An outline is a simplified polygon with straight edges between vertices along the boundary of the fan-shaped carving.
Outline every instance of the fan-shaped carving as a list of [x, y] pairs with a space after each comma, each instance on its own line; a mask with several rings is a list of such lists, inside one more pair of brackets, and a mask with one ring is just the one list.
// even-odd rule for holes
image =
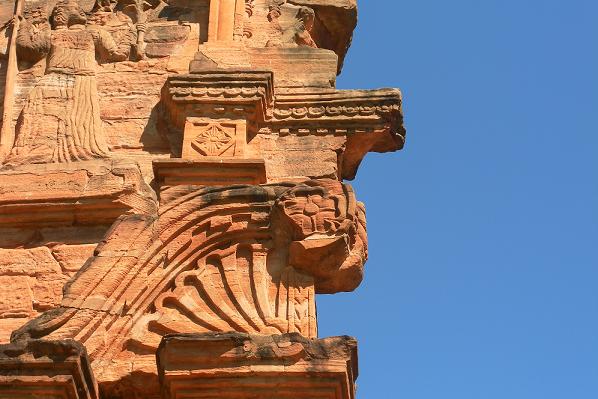
[[[45, 337], [49, 339], [73, 338], [85, 344], [98, 373], [104, 372], [115, 379], [123, 372], [129, 373], [145, 364], [154, 364], [154, 355], [161, 337], [172, 332], [234, 331], [261, 334], [297, 332], [310, 338], [317, 335], [315, 300], [316, 292], [329, 293], [354, 289], [361, 279], [366, 254], [365, 227], [362, 208], [357, 204], [350, 187], [332, 179], [291, 184], [202, 188], [181, 186], [168, 193], [168, 200], [154, 216], [125, 216], [116, 223], [83, 269], [67, 287], [61, 307], [42, 315], [14, 334], [13, 340]], [[128, 364], [115, 371], [114, 362]]]

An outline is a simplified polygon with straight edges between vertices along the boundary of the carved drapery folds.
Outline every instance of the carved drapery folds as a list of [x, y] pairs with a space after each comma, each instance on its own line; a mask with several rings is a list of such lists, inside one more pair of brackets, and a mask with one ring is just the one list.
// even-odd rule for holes
[[96, 54], [102, 54], [107, 61], [121, 61], [128, 58], [128, 49], [119, 47], [107, 32], [97, 27], [91, 28], [86, 26], [87, 18], [85, 13], [76, 1], [60, 1], [53, 9], [51, 15], [51, 29], [46, 22], [37, 27], [26, 20], [22, 22], [17, 38], [17, 44], [23, 58], [34, 60], [47, 56], [47, 64], [45, 74], [32, 90], [22, 111], [16, 129], [16, 140], [14, 148], [5, 163], [15, 165], [35, 163], [60, 163], [108, 157], [108, 149], [102, 129], [96, 79]]

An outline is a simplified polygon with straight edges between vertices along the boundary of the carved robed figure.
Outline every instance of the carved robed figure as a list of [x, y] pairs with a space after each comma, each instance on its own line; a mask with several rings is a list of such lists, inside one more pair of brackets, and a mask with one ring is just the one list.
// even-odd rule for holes
[[30, 93], [17, 123], [15, 145], [5, 164], [13, 165], [37, 163], [60, 163], [108, 157], [108, 148], [103, 134], [96, 80], [97, 56], [106, 61], [121, 61], [129, 58], [130, 44], [119, 48], [109, 33], [98, 27], [90, 27], [86, 25], [87, 19], [85, 13], [75, 1], [64, 1], [57, 4], [53, 10], [50, 19], [51, 29], [36, 26], [24, 20], [16, 40], [21, 59], [38, 60], [46, 56], [46, 67], [44, 76], [40, 79]]

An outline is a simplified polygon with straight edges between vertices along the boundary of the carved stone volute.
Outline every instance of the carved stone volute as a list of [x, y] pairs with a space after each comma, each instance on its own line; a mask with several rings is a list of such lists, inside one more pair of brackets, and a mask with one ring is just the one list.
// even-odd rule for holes
[[363, 266], [367, 258], [367, 238], [365, 230], [365, 212], [362, 204], [356, 202], [351, 186], [342, 186], [343, 192], [338, 192], [338, 185], [333, 182], [308, 182], [291, 190], [277, 200], [275, 211], [288, 227], [288, 230], [279, 233], [289, 240], [289, 264], [315, 278], [316, 292], [328, 294], [345, 291], [351, 291], [357, 288], [363, 277]]

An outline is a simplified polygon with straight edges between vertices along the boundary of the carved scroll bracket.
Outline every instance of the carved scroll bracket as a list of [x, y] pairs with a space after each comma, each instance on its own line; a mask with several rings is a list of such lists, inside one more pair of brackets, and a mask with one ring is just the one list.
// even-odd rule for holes
[[354, 290], [361, 280], [367, 253], [364, 214], [350, 187], [335, 180], [319, 180], [274, 185], [214, 187], [180, 186], [172, 189], [167, 201], [162, 202], [157, 216], [134, 215], [122, 217], [111, 229], [81, 272], [67, 285], [61, 307], [44, 314], [13, 334], [14, 341], [23, 342], [30, 338], [58, 340], [73, 338], [85, 345], [99, 380], [107, 384], [126, 378], [145, 367], [155, 367], [152, 359], [162, 337], [170, 333], [197, 333], [234, 331], [253, 334], [280, 334], [295, 332], [307, 337], [317, 337], [315, 294]]

